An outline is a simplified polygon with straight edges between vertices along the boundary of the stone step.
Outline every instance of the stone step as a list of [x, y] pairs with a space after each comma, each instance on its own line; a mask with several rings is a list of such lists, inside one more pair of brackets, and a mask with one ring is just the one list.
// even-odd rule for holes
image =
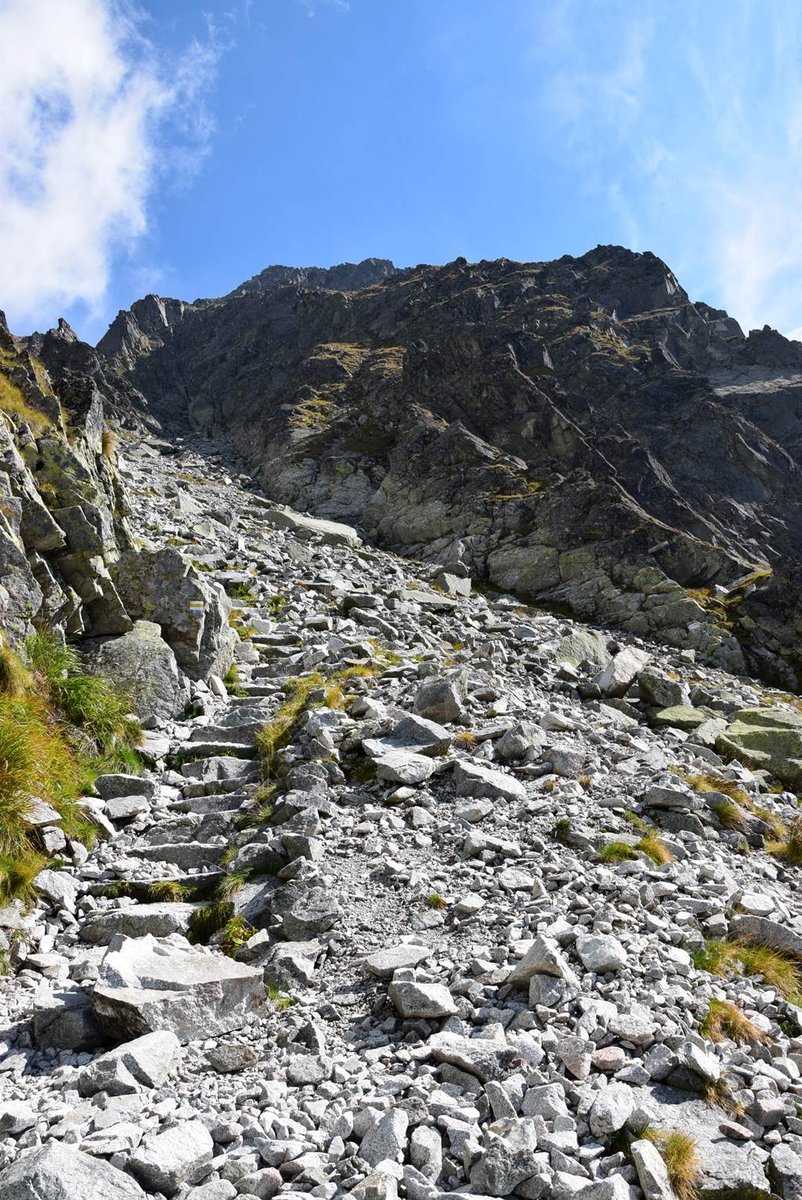
[[251, 798], [249, 794], [241, 791], [236, 791], [228, 793], [208, 795], [190, 796], [184, 796], [170, 804], [170, 811], [181, 813], [191, 813], [203, 815], [219, 813], [225, 814], [239, 811], [244, 803], [248, 802]]
[[218, 755], [240, 759], [254, 759], [258, 756], [254, 744], [235, 741], [226, 742], [222, 741], [186, 742], [178, 745], [175, 752], [186, 762], [198, 759], [206, 759]]
[[205, 865], [218, 867], [226, 846], [214, 843], [183, 842], [151, 846], [135, 846], [131, 848], [130, 854], [150, 862], [162, 862], [172, 864], [184, 871], [201, 868]]

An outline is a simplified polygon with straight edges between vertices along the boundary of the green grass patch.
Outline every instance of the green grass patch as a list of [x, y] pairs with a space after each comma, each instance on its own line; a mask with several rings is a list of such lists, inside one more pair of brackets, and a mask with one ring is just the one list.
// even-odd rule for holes
[[711, 939], [706, 942], [704, 949], [696, 953], [693, 960], [696, 968], [724, 978], [734, 976], [762, 976], [768, 985], [774, 988], [791, 1003], [797, 1005], [802, 1004], [802, 978], [799, 965], [792, 959], [765, 945], [718, 939]]
[[636, 860], [638, 857], [637, 851], [630, 845], [626, 842], [613, 840], [602, 847], [597, 852], [597, 860], [603, 863], [616, 863], [627, 861]]

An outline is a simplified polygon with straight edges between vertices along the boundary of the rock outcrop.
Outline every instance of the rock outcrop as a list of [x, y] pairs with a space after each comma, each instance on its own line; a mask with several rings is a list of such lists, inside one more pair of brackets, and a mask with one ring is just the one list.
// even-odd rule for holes
[[326, 271], [269, 268], [221, 300], [186, 303], [149, 296], [118, 317], [98, 348], [122, 381], [136, 386], [167, 430], [186, 427], [232, 440], [270, 497], [320, 516], [359, 525], [376, 544], [442, 564], [457, 563], [496, 586], [633, 634], [691, 647], [729, 669], [749, 668], [792, 688], [800, 682], [798, 601], [802, 556], [799, 419], [802, 390], [802, 347], [767, 329], [744, 336], [734, 319], [689, 298], [665, 264], [653, 255], [600, 246], [584, 256], [547, 263], [481, 262], [398, 270], [376, 260]]

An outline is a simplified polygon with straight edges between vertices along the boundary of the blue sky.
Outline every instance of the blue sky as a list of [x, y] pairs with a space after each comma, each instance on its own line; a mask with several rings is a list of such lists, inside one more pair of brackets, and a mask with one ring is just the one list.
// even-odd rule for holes
[[694, 298], [727, 308], [748, 328], [767, 322], [802, 337], [802, 6], [790, 0], [640, 0], [260, 0], [141, 0], [137, 6], [104, 0], [0, 0], [0, 302], [16, 332], [46, 327], [65, 314], [82, 336], [96, 341], [118, 309], [150, 290], [187, 299], [223, 293], [268, 264], [323, 265], [375, 255], [403, 264], [498, 257], [534, 260], [584, 252], [601, 241], [652, 250], [666, 259]]

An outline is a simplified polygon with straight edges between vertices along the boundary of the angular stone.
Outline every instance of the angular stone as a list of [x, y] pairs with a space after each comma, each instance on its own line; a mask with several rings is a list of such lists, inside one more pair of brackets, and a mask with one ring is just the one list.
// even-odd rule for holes
[[537, 1135], [534, 1120], [523, 1117], [494, 1122], [484, 1130], [481, 1155], [470, 1171], [470, 1180], [473, 1189], [486, 1195], [502, 1197], [515, 1192], [519, 1184], [537, 1172]]
[[538, 935], [522, 959], [517, 963], [509, 977], [509, 982], [514, 986], [522, 987], [528, 984], [533, 975], [542, 974], [565, 980], [568, 985], [578, 990], [580, 986], [579, 980], [555, 940], [544, 935]]
[[586, 970], [599, 973], [612, 972], [623, 970], [627, 966], [628, 958], [626, 950], [618, 939], [611, 935], [607, 935], [591, 933], [586, 935], [580, 935], [576, 940], [576, 950]]
[[645, 668], [651, 657], [648, 653], [632, 647], [628, 647], [618, 652], [611, 660], [604, 669], [595, 676], [593, 681], [604, 696], [623, 696], [632, 684], [641, 670]]
[[166, 1030], [159, 1030], [128, 1042], [100, 1056], [80, 1070], [78, 1077], [78, 1091], [84, 1097], [103, 1091], [111, 1095], [122, 1095], [138, 1091], [140, 1087], [157, 1087], [163, 1084], [180, 1062], [181, 1054], [179, 1041], [174, 1034]]
[[767, 707], [740, 710], [717, 740], [717, 749], [751, 766], [767, 770], [793, 789], [802, 787], [802, 713], [783, 708]]
[[419, 983], [413, 980], [393, 980], [388, 990], [389, 999], [402, 1018], [440, 1019], [455, 1014], [457, 1009], [449, 990], [444, 985]]
[[526, 788], [520, 781], [505, 773], [473, 762], [457, 761], [454, 766], [453, 776], [455, 781], [457, 795], [485, 797], [515, 801], [526, 799]]
[[297, 941], [308, 940], [332, 928], [337, 922], [341, 914], [339, 903], [325, 888], [300, 883], [290, 884], [276, 892], [271, 899], [271, 913], [281, 919], [284, 934], [288, 940]]
[[170, 1198], [186, 1183], [197, 1182], [204, 1175], [213, 1155], [214, 1145], [212, 1138], [205, 1126], [198, 1120], [182, 1121], [172, 1127], [147, 1134], [139, 1148], [130, 1158], [127, 1169], [150, 1191], [159, 1191]]
[[428, 947], [412, 944], [400, 944], [373, 953], [364, 960], [364, 965], [370, 973], [380, 979], [386, 980], [391, 978], [395, 971], [401, 968], [413, 968], [430, 957], [431, 951]]
[[156, 793], [156, 784], [154, 780], [141, 776], [119, 773], [114, 773], [97, 776], [95, 780], [95, 789], [103, 800], [107, 800], [124, 796], [142, 795], [149, 799], [153, 799]]
[[456, 685], [450, 680], [432, 677], [424, 681], [416, 694], [413, 704], [414, 713], [435, 722], [451, 722], [461, 720], [464, 715], [464, 710], [460, 693]]
[[35, 1044], [40, 1047], [71, 1050], [77, 1052], [92, 1050], [101, 1045], [104, 1039], [102, 1030], [90, 1007], [90, 997], [85, 991], [78, 989], [62, 992], [52, 992], [42, 988], [34, 997], [33, 1024]]
[[505, 1075], [516, 1055], [516, 1051], [504, 1043], [485, 1038], [471, 1038], [447, 1032], [438, 1032], [429, 1037], [427, 1044], [432, 1055], [437, 1061], [450, 1063], [486, 1082], [492, 1079], [500, 1079]]
[[145, 1200], [145, 1193], [131, 1176], [102, 1160], [91, 1156], [54, 1139], [28, 1153], [22, 1154], [9, 1166], [0, 1172], [0, 1194], [4, 1200]]
[[452, 734], [442, 725], [415, 714], [406, 714], [398, 722], [384, 740], [391, 745], [415, 750], [419, 754], [434, 756], [446, 754], [453, 740]]
[[236, 1073], [255, 1065], [258, 1060], [258, 1051], [252, 1046], [247, 1044], [230, 1042], [222, 1042], [206, 1053], [206, 1059], [209, 1064], [217, 1073], [222, 1074]]
[[577, 629], [561, 639], [556, 652], [557, 663], [570, 663], [575, 666], [585, 663], [599, 671], [606, 667], [613, 657], [608, 650], [605, 637], [594, 629]]
[[639, 1184], [646, 1200], [676, 1200], [675, 1194], [670, 1182], [665, 1162], [654, 1144], [648, 1139], [634, 1141], [630, 1147], [630, 1155], [638, 1177]]
[[78, 885], [75, 878], [65, 872], [45, 869], [36, 876], [35, 884], [39, 892], [54, 904], [70, 912], [74, 912], [78, 891]]
[[610, 1136], [625, 1126], [635, 1108], [636, 1100], [632, 1089], [623, 1083], [612, 1082], [598, 1093], [589, 1113], [589, 1121], [592, 1134], [603, 1141], [608, 1140]]
[[92, 1007], [100, 1022], [112, 1037], [134, 1038], [161, 1029], [172, 1031], [181, 1042], [217, 1036], [241, 1027], [251, 1014], [258, 1012], [266, 1002], [262, 971], [192, 946], [178, 934], [158, 940], [149, 935], [136, 939], [116, 935], [102, 962], [97, 983], [92, 994]]
[[119, 934], [134, 938], [150, 934], [156, 937], [163, 937], [173, 933], [187, 933], [191, 917], [197, 906], [192, 904], [163, 902], [165, 903], [133, 904], [124, 907], [93, 911], [82, 922], [79, 929], [79, 936], [82, 941], [97, 945], [108, 945], [114, 935]]
[[375, 1167], [384, 1160], [400, 1161], [406, 1147], [409, 1118], [407, 1112], [400, 1108], [394, 1108], [385, 1113], [374, 1128], [363, 1138], [358, 1155], [371, 1166]]

